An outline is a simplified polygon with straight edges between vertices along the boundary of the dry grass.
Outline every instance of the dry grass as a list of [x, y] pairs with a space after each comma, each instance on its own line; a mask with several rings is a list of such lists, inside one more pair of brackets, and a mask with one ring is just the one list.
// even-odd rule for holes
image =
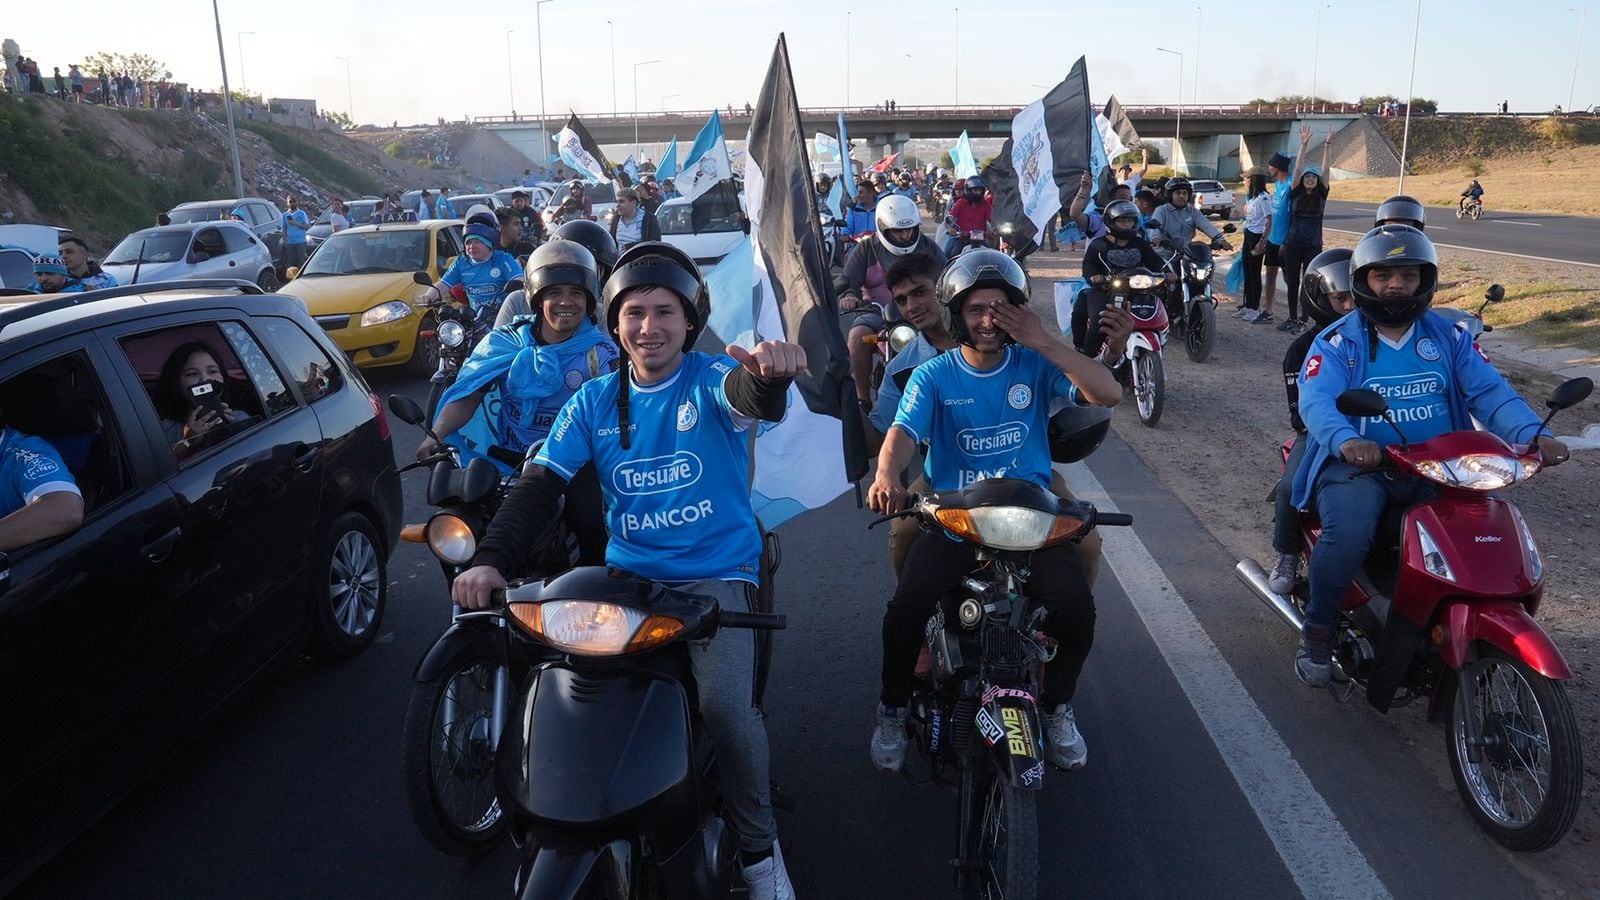
[[[1471, 169], [1481, 169], [1477, 177], [1484, 188], [1487, 210], [1510, 210], [1600, 216], [1600, 193], [1584, 188], [1600, 177], [1600, 146], [1590, 145], [1556, 150], [1548, 150], [1481, 160], [1471, 160], [1444, 170], [1407, 176], [1405, 190], [1429, 206], [1454, 206], [1472, 176]], [[1333, 182], [1330, 194], [1335, 199], [1379, 202], [1395, 193], [1395, 180], [1374, 178]]]

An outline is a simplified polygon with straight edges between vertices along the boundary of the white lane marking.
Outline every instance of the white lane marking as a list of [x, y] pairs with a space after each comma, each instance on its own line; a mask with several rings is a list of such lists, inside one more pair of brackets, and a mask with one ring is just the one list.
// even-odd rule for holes
[[1515, 225], [1533, 227], [1544, 227], [1542, 223], [1529, 222], [1516, 220], [1498, 219], [1491, 219], [1491, 223], [1500, 224]]
[[[1310, 900], [1325, 898], [1390, 898], [1388, 890], [1232, 670], [1138, 536], [1129, 528], [1104, 528], [1102, 553], [1174, 676], [1303, 895]], [[1076, 495], [1107, 511], [1115, 509], [1103, 486], [1083, 463], [1061, 467]], [[1288, 653], [1283, 658], [1283, 676], [1292, 679]]]
[[[1593, 268], [1600, 268], [1600, 263], [1545, 257], [1483, 248], [1434, 242], [1435, 246], [1474, 252], [1478, 252], [1551, 263], [1582, 266]], [[1332, 231], [1346, 234], [1363, 235], [1367, 232], [1343, 229], [1325, 228], [1324, 231]]]
[[1353, 207], [1354, 211], [1363, 212], [1377, 213], [1377, 208]]

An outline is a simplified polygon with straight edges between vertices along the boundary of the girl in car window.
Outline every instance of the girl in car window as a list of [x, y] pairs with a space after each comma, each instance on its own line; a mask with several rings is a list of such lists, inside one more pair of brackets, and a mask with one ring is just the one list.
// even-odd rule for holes
[[204, 382], [211, 382], [217, 392], [222, 392], [226, 383], [226, 375], [219, 362], [220, 355], [205, 341], [193, 341], [181, 345], [172, 352], [163, 366], [156, 388], [156, 404], [162, 416], [161, 426], [165, 437], [179, 455], [193, 448], [192, 440], [227, 422], [247, 421], [249, 414], [239, 410], [234, 410], [225, 403], [220, 404], [220, 412], [196, 401], [190, 389]]

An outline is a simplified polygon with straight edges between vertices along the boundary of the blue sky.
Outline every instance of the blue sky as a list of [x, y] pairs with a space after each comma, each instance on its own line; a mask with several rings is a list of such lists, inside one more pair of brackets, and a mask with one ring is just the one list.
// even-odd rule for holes
[[[1147, 48], [1156, 45], [1184, 52], [1184, 101], [1207, 104], [1310, 91], [1318, 2], [1239, 2], [1152, 2], [1130, 5], [1053, 0], [967, 1], [958, 16], [955, 5], [937, 7], [899, 2], [754, 2], [750, 0], [555, 0], [542, 6], [546, 109], [609, 112], [613, 107], [609, 18], [616, 24], [616, 108], [633, 109], [633, 62], [662, 59], [639, 70], [638, 108], [702, 109], [753, 100], [779, 30], [788, 34], [802, 106], [838, 105], [846, 101], [846, 21], [850, 23], [849, 101], [862, 106], [892, 97], [903, 106], [959, 102], [1009, 104], [1031, 101], [1085, 53], [1096, 100], [1113, 92], [1126, 103], [1169, 103], [1177, 93], [1178, 58]], [[330, 0], [316, 5], [219, 0], [231, 78], [248, 86], [269, 96], [312, 97], [331, 109], [347, 108], [344, 56], [350, 60], [353, 102], [358, 120], [411, 122], [507, 113], [511, 107], [506, 30], [513, 45], [516, 110], [526, 116], [540, 107], [532, 2], [462, 5], [459, 12], [425, 0]], [[1568, 104], [1582, 3], [1424, 0], [1415, 90], [1449, 110], [1488, 109], [1504, 98], [1520, 111]], [[221, 82], [210, 3], [199, 0], [162, 0], [163, 14], [132, 12], [121, 0], [74, 0], [72, 17], [9, 18], [7, 31], [46, 71], [97, 50], [142, 51], [164, 61], [179, 79], [213, 87]], [[1406, 91], [1415, 5], [1405, 0], [1334, 2], [1322, 15], [1318, 93], [1341, 98]], [[1579, 107], [1600, 103], [1600, 0], [1592, 0], [1574, 102]]]

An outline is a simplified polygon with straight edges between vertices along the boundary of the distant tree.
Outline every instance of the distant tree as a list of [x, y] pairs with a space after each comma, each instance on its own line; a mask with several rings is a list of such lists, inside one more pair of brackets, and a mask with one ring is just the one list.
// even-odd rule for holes
[[951, 153], [945, 150], [939, 157], [938, 165], [946, 169], [954, 169], [954, 162]]
[[1148, 150], [1148, 161], [1153, 165], [1165, 163], [1165, 159], [1157, 147], [1149, 143], [1143, 143], [1141, 149], [1134, 149], [1120, 155], [1112, 162], [1119, 166], [1125, 164], [1137, 166], [1141, 163], [1143, 150]]
[[86, 56], [84, 64], [87, 70], [96, 73], [103, 71], [109, 75], [113, 73], [125, 73], [136, 79], [153, 80], [162, 77], [171, 77], [165, 64], [148, 55], [140, 53], [127, 54], [111, 53], [101, 51]]
[[1246, 102], [1245, 106], [1266, 106], [1281, 105], [1285, 106], [1308, 105], [1336, 105], [1347, 101], [1335, 100], [1323, 97], [1312, 97], [1308, 95], [1289, 94], [1270, 99], [1259, 97]]
[[323, 116], [326, 120], [335, 124], [343, 129], [348, 130], [353, 127], [353, 121], [350, 116], [346, 113], [338, 111], [325, 110], [321, 110]]

